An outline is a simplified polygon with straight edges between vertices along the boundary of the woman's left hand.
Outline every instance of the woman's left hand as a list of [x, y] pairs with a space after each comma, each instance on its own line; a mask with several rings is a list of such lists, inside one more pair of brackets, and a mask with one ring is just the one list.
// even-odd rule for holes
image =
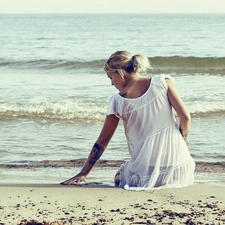
[[73, 185], [71, 184], [79, 185], [80, 183], [81, 182], [85, 180], [86, 176], [84, 175], [82, 174], [84, 173], [79, 172], [81, 173], [79, 173], [75, 176], [65, 181], [60, 183], [62, 185]]

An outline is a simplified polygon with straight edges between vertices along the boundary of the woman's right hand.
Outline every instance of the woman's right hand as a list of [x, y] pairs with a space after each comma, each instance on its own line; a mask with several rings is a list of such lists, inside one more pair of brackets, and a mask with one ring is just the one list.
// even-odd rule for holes
[[107, 115], [106, 118], [105, 122], [99, 137], [98, 138], [96, 142], [93, 146], [88, 158], [83, 167], [80, 173], [79, 173], [75, 176], [65, 181], [60, 183], [60, 184], [65, 185], [71, 185], [73, 184], [78, 185], [84, 180], [103, 153], [105, 149], [112, 137], [117, 127], [119, 122], [119, 118], [114, 115]]
[[79, 173], [75, 176], [65, 181], [60, 183], [62, 185], [74, 185], [72, 184], [79, 185], [80, 183], [80, 182], [84, 181], [86, 177], [81, 171], [80, 173]]

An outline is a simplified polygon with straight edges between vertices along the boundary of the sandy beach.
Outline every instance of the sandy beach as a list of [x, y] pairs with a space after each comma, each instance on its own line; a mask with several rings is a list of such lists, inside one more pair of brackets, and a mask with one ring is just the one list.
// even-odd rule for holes
[[0, 184], [0, 225], [16, 224], [106, 224], [176, 224], [225, 224], [225, 187], [219, 186], [211, 186], [203, 184], [196, 184], [190, 187], [175, 189], [169, 189], [150, 191], [127, 191], [123, 189], [114, 187], [95, 184], [80, 186], [63, 186], [56, 184]]
[[[225, 59], [224, 50], [225, 30], [225, 14], [201, 13], [163, 13], [136, 13], [136, 9], [130, 13], [78, 13], [58, 13], [54, 14], [16, 13], [16, 4], [22, 9], [21, 1], [0, 1], [0, 11], [5, 11], [0, 16], [0, 50], [1, 54], [0, 61], [1, 92], [0, 103], [0, 225], [35, 224], [67, 224], [219, 224], [225, 224], [225, 148], [224, 135], [225, 113]], [[144, 54], [150, 59], [153, 69], [142, 76], [149, 77], [163, 74], [172, 76], [175, 80], [175, 84], [192, 117], [191, 128], [187, 142], [188, 148], [196, 163], [195, 184], [186, 188], [135, 192], [112, 187], [113, 178], [121, 164], [131, 158], [129, 153], [122, 119], [111, 141], [95, 168], [88, 177], [88, 181], [100, 182], [79, 187], [75, 186], [67, 187], [58, 184], [78, 173], [86, 160], [102, 128], [110, 97], [118, 93], [108, 78], [103, 68], [108, 57], [117, 50], [126, 50], [134, 54]], [[11, 8], [15, 13], [7, 14], [2, 5], [12, 4]], [[124, 10], [133, 5], [132, 1], [125, 7], [121, 7], [113, 1], [113, 5]], [[48, 4], [45, 0], [44, 12], [48, 6], [52, 9], [58, 4]], [[69, 1], [75, 5], [70, 10], [78, 8], [78, 3], [87, 1]], [[174, 1], [185, 9], [183, 1]], [[28, 5], [35, 2], [40, 5], [40, 1], [29, 1]], [[161, 7], [158, 0], [157, 4], [164, 11], [167, 7]], [[209, 6], [218, 6], [214, 1]], [[139, 2], [135, 6], [145, 7]], [[206, 0], [200, 8], [207, 5]], [[59, 0], [65, 6], [65, 1]], [[38, 8], [32, 5], [32, 10]], [[149, 4], [153, 1], [144, 1]]]

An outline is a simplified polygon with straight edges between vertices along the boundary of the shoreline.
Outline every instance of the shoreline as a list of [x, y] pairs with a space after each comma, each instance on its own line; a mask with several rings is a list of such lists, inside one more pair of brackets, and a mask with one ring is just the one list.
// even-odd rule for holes
[[[18, 184], [22, 183], [27, 184], [41, 184], [46, 185], [51, 184], [51, 185], [55, 184], [59, 184], [63, 181], [66, 180], [75, 175], [80, 171], [81, 167], [68, 167], [64, 168], [60, 167], [41, 167], [43, 168], [26, 169], [16, 168], [0, 169], [1, 178], [0, 185], [3, 184]], [[209, 185], [225, 187], [225, 170], [222, 166], [225, 162], [221, 162], [221, 166], [220, 167], [215, 166], [213, 171], [203, 167], [200, 169], [197, 167], [195, 171], [195, 175], [194, 184], [201, 185]], [[114, 186], [114, 177], [119, 168], [115, 167], [100, 167], [96, 165], [94, 169], [91, 172], [86, 179], [86, 182], [91, 183], [97, 183], [101, 185]]]
[[91, 183], [81, 186], [63, 186], [58, 184], [6, 183], [0, 183], [0, 191], [1, 195], [0, 202], [0, 224], [8, 225], [9, 224], [16, 225], [23, 221], [35, 220], [41, 222], [58, 222], [54, 224], [122, 224], [178, 224], [225, 224], [225, 188], [223, 187], [204, 184], [195, 184], [191, 186], [183, 188], [154, 190], [155, 191], [129, 191], [112, 186], [104, 185], [97, 183]]

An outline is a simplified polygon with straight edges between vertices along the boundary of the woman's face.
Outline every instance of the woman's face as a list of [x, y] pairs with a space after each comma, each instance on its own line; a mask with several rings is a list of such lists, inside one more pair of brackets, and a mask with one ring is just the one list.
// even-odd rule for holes
[[125, 86], [127, 82], [126, 83], [126, 79], [122, 78], [120, 74], [117, 72], [107, 72], [107, 75], [110, 80], [111, 78], [111, 84], [115, 86], [115, 88], [119, 89], [117, 90], [122, 90]]

